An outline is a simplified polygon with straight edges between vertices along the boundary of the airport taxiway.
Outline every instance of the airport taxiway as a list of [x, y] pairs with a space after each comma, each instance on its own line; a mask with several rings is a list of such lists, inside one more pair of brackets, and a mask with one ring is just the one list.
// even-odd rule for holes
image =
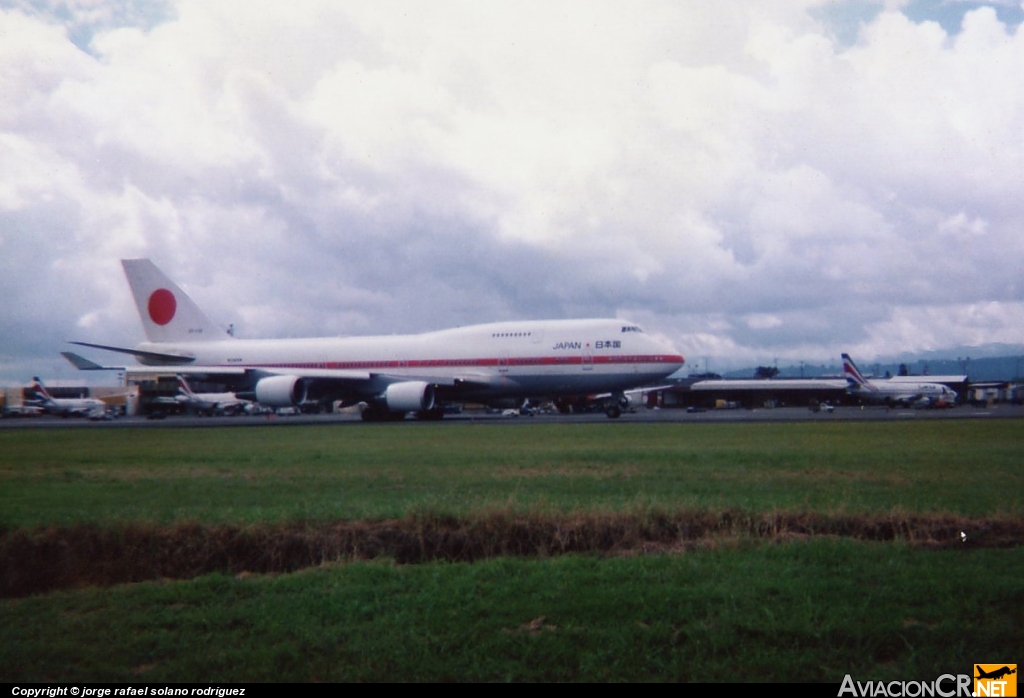
[[[693, 412], [677, 408], [655, 409], [642, 408], [613, 420], [601, 413], [579, 414], [549, 414], [513, 417], [482, 412], [466, 412], [450, 415], [439, 421], [420, 421], [410, 418], [402, 422], [383, 422], [379, 426], [423, 425], [430, 426], [480, 424], [501, 425], [605, 423], [610, 426], [640, 423], [672, 423], [687, 424], [732, 423], [887, 421], [908, 421], [942, 419], [981, 419], [1024, 418], [1024, 406], [1001, 404], [988, 407], [962, 406], [944, 409], [888, 409], [884, 407], [838, 407], [832, 412], [812, 412], [807, 408], [789, 407], [775, 408], [712, 410]], [[82, 418], [62, 418], [51, 416], [24, 418], [9, 418], [0, 420], [0, 429], [23, 428], [182, 428], [309, 425], [341, 425], [364, 424], [357, 414], [346, 413], [316, 415], [207, 417], [174, 415], [159, 420], [138, 416], [123, 417], [108, 421], [92, 421]]]

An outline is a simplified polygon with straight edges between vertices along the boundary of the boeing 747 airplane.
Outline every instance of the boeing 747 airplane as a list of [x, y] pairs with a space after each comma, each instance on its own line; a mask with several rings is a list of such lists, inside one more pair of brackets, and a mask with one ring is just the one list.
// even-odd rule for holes
[[682, 367], [685, 359], [674, 349], [648, 335], [632, 322], [610, 319], [503, 322], [403, 336], [295, 339], [238, 339], [217, 328], [195, 303], [148, 259], [121, 261], [148, 339], [133, 349], [78, 341], [74, 344], [129, 354], [149, 368], [127, 367], [125, 373], [166, 373], [214, 378], [233, 383], [241, 394], [269, 407], [296, 406], [306, 402], [341, 402], [345, 405], [364, 403], [363, 418], [371, 421], [401, 418], [412, 411], [422, 418], [441, 418], [445, 402], [490, 402], [503, 399], [555, 398], [561, 396], [607, 393], [606, 414], [617, 418], [625, 402], [624, 391], [661, 381]]
[[954, 405], [958, 394], [945, 384], [930, 382], [917, 382], [909, 380], [869, 380], [864, 378], [848, 354], [843, 352], [842, 356], [845, 376], [848, 384], [847, 393], [872, 402], [894, 404]]

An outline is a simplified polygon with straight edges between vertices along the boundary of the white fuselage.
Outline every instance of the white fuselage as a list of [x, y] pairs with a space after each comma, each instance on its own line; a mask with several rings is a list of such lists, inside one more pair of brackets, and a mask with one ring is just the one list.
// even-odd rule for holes
[[848, 383], [848, 393], [869, 401], [880, 403], [916, 403], [920, 401], [926, 404], [953, 404], [957, 397], [957, 393], [943, 383], [916, 381], [903, 377], [898, 379], [876, 380], [867, 380], [856, 366], [849, 354], [843, 353], [842, 356], [845, 376]]
[[244, 407], [249, 401], [241, 400], [233, 393], [228, 392], [220, 393], [191, 393], [185, 394], [179, 394], [175, 400], [177, 404], [199, 411], [208, 412], [225, 411]]
[[[674, 349], [649, 336], [626, 320], [570, 320], [495, 323], [412, 335], [304, 339], [226, 340], [196, 342], [144, 343], [138, 347], [142, 351], [183, 355], [193, 358], [181, 366], [203, 366], [302, 374], [320, 371], [351, 371], [410, 380], [465, 382], [477, 387], [462, 392], [484, 396], [564, 395], [625, 390], [658, 381], [681, 368], [685, 360]], [[142, 361], [166, 368], [174, 363]]]
[[101, 413], [105, 410], [106, 405], [103, 401], [93, 398], [59, 398], [45, 397], [40, 401], [43, 409], [49, 413], [64, 416], [84, 416]]
[[942, 384], [932, 383], [894, 382], [887, 380], [868, 380], [867, 385], [849, 389], [850, 393], [874, 402], [908, 402], [924, 398], [934, 401], [939, 400], [954, 402], [957, 396], [956, 392]]

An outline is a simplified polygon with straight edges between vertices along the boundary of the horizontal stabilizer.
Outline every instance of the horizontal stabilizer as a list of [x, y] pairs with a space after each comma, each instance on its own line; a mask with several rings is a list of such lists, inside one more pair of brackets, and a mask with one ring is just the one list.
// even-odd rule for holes
[[72, 341], [68, 343], [83, 346], [132, 355], [137, 357], [137, 358], [166, 363], [194, 362], [194, 357], [182, 355], [147, 351], [137, 349], [118, 347], [76, 341]]
[[61, 353], [64, 357], [78, 369], [90, 371], [107, 370], [123, 371], [125, 366], [103, 366], [85, 358], [75, 353], [66, 351]]

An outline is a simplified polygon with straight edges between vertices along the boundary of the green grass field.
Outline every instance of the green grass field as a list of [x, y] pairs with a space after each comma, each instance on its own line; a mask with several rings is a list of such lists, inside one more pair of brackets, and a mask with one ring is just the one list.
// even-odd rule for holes
[[403, 516], [415, 511], [460, 514], [488, 508], [563, 511], [622, 510], [636, 507], [778, 509], [824, 512], [944, 512], [972, 516], [1022, 513], [1024, 425], [1016, 421], [962, 421], [907, 422], [684, 425], [652, 424], [585, 424], [502, 427], [491, 425], [369, 425], [209, 429], [16, 430], [0, 432], [0, 526], [11, 528], [80, 522], [149, 521], [251, 522]]
[[[997, 549], [977, 546], [972, 524], [996, 521], [1020, 531], [1024, 488], [1024, 424], [1013, 420], [756, 424], [358, 425], [279, 428], [7, 430], [0, 433], [0, 525], [9, 556], [14, 540], [40, 540], [69, 531], [108, 532], [97, 561], [133, 530], [272, 531], [358, 520], [475, 520], [488, 516], [562, 521], [588, 515], [644, 520], [661, 513], [728, 511], [751, 517], [786, 513], [871, 520], [955, 517], [970, 534], [964, 546], [924, 545], [907, 538], [883, 543], [826, 535], [758, 538], [731, 534], [704, 537], [696, 545], [557, 556], [541, 555], [403, 565], [391, 559], [330, 563], [288, 574], [205, 574], [194, 579], [74, 589], [0, 600], [0, 681], [495, 680], [806, 680], [838, 682], [844, 677], [930, 679], [942, 673], [967, 673], [973, 661], [1013, 662], [1024, 643], [1024, 549], [1003, 537]], [[14, 555], [0, 564], [32, 574], [26, 558]], [[46, 546], [48, 560], [63, 554]]]

